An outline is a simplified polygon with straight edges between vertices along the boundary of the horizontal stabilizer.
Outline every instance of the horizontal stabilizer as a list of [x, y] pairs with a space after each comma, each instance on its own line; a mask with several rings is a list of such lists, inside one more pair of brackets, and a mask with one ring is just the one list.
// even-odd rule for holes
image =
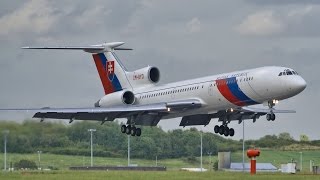
[[27, 47], [22, 47], [22, 49], [41, 49], [58, 50], [82, 50], [89, 53], [101, 53], [114, 50], [134, 50], [130, 48], [120, 48], [119, 46], [123, 45], [125, 43], [123, 42], [112, 42], [110, 43], [105, 43], [96, 45], [82, 46], [59, 46], [43, 47], [39, 46], [37, 47], [33, 47], [25, 46]]

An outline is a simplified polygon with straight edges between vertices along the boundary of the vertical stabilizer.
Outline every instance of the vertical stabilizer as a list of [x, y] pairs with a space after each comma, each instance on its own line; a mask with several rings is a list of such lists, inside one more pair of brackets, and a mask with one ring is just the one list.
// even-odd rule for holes
[[110, 51], [109, 53], [109, 51], [105, 53], [100, 53], [94, 54], [92, 55], [102, 83], [105, 93], [105, 94], [109, 94], [115, 92], [120, 91], [124, 89], [132, 89], [132, 88], [127, 78], [126, 73], [127, 73], [124, 66], [121, 63], [114, 53], [114, 52]]

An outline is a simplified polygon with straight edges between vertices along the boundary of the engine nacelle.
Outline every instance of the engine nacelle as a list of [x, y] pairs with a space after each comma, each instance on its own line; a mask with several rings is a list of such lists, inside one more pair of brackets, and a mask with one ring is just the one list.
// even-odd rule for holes
[[133, 86], [134, 85], [136, 87], [146, 85], [151, 85], [159, 82], [160, 78], [160, 72], [158, 68], [149, 66], [141, 69], [135, 70], [137, 71], [129, 72], [128, 75], [129, 79]]
[[117, 105], [124, 105], [122, 104], [129, 105], [134, 104], [135, 100], [135, 96], [134, 96], [133, 92], [125, 90], [124, 91], [120, 91], [116, 92], [106, 95], [99, 100], [98, 103], [95, 104], [95, 106], [99, 105], [99, 107], [105, 107]]

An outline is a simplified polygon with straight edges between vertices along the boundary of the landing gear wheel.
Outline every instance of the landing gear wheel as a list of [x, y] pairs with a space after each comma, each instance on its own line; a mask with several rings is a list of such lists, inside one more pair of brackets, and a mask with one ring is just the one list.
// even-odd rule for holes
[[136, 136], [139, 136], [137, 137], [141, 136], [141, 128], [136, 128]]
[[270, 119], [270, 120], [274, 121], [276, 117], [275, 114], [271, 114]]
[[134, 136], [136, 135], [136, 130], [137, 128], [133, 126], [131, 129], [131, 135]]
[[235, 131], [233, 130], [235, 129], [231, 128], [230, 127], [229, 134], [231, 137], [234, 136]]
[[270, 121], [271, 119], [271, 114], [267, 114], [266, 117], [267, 121]]
[[230, 132], [229, 128], [227, 127], [228, 126], [224, 127], [224, 133], [223, 133], [226, 137], [229, 136]]
[[126, 133], [126, 129], [127, 129], [125, 125], [122, 125], [121, 127], [121, 131], [122, 133]]
[[224, 131], [224, 126], [222, 124], [219, 128], [219, 134], [222, 135], [223, 135]]
[[219, 132], [219, 126], [217, 124], [214, 128], [214, 132], [217, 133]]
[[129, 124], [126, 128], [126, 134], [129, 135], [131, 134], [131, 126]]

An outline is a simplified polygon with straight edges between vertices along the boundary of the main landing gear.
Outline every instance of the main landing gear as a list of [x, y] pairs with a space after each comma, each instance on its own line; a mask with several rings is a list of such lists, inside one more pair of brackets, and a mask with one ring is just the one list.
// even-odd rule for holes
[[137, 128], [134, 126], [129, 125], [125, 126], [127, 125], [122, 125], [121, 127], [121, 131], [122, 133], [126, 133], [127, 135], [136, 136], [141, 136], [141, 128]]
[[229, 128], [226, 123], [225, 125], [221, 125], [221, 126], [216, 125], [214, 128], [214, 132], [217, 133], [219, 133], [221, 135], [225, 135], [226, 137], [229, 136], [233, 137], [235, 132], [233, 128]]

